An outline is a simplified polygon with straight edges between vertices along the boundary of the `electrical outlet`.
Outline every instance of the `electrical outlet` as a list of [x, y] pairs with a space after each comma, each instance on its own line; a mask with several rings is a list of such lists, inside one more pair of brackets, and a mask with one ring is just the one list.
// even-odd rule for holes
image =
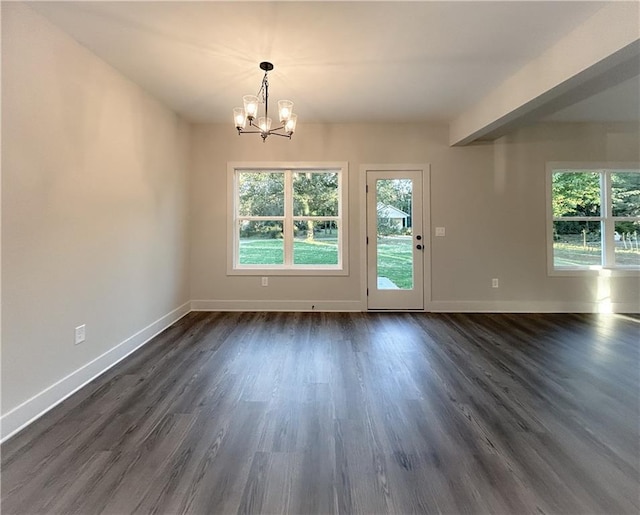
[[435, 230], [435, 236], [439, 237], [443, 237], [447, 234], [446, 233], [445, 227], [436, 227]]
[[262, 287], [264, 287], [268, 286], [268, 277], [262, 277], [261, 284]]
[[499, 288], [499, 279], [497, 278], [493, 278], [492, 281], [492, 288]]
[[77, 345], [85, 341], [86, 337], [86, 328], [85, 324], [84, 324], [75, 328], [75, 345]]

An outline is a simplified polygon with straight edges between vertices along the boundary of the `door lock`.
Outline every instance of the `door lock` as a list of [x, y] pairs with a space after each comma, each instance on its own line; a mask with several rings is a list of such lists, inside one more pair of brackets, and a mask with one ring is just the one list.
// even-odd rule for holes
[[421, 250], [423, 249], [423, 246], [419, 244], [417, 246], [416, 244], [416, 249]]

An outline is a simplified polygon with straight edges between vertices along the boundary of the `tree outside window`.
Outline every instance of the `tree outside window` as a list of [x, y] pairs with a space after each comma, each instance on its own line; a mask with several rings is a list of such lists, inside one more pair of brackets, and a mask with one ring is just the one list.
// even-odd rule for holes
[[603, 268], [640, 269], [640, 171], [635, 169], [552, 169], [551, 174], [552, 248], [553, 270], [578, 270]]

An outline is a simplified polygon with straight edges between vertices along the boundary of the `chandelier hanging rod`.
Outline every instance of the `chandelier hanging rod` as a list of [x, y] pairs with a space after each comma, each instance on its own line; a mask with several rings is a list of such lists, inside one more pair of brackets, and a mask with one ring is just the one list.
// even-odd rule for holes
[[[243, 100], [244, 108], [233, 108], [234, 120], [238, 134], [260, 134], [264, 143], [269, 135], [274, 135], [291, 139], [296, 127], [297, 119], [297, 115], [293, 113], [293, 102], [286, 100], [282, 100], [278, 101], [280, 126], [271, 129], [272, 120], [268, 117], [269, 109], [268, 103], [269, 97], [269, 93], [268, 72], [274, 69], [273, 64], [265, 61], [260, 63], [260, 69], [265, 72], [259, 89], [257, 95], [244, 95]], [[258, 117], [258, 106], [260, 103], [264, 104], [264, 117]], [[258, 130], [250, 130], [244, 129], [247, 125]]]

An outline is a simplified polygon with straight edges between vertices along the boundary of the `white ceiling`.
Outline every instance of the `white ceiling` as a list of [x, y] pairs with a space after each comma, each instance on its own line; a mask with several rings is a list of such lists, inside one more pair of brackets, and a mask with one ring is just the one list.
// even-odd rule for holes
[[[606, 4], [592, 1], [474, 2], [166, 2], [34, 2], [28, 4], [85, 46], [190, 121], [203, 122], [232, 122], [231, 109], [241, 104], [241, 95], [256, 93], [263, 75], [257, 63], [267, 59], [276, 66], [269, 76], [271, 100], [292, 99], [301, 121], [324, 122], [452, 120], [525, 64], [544, 51]], [[566, 121], [585, 112], [569, 108], [551, 119]], [[638, 91], [628, 84], [619, 90], [628, 95]], [[612, 114], [595, 99], [595, 110]]]

